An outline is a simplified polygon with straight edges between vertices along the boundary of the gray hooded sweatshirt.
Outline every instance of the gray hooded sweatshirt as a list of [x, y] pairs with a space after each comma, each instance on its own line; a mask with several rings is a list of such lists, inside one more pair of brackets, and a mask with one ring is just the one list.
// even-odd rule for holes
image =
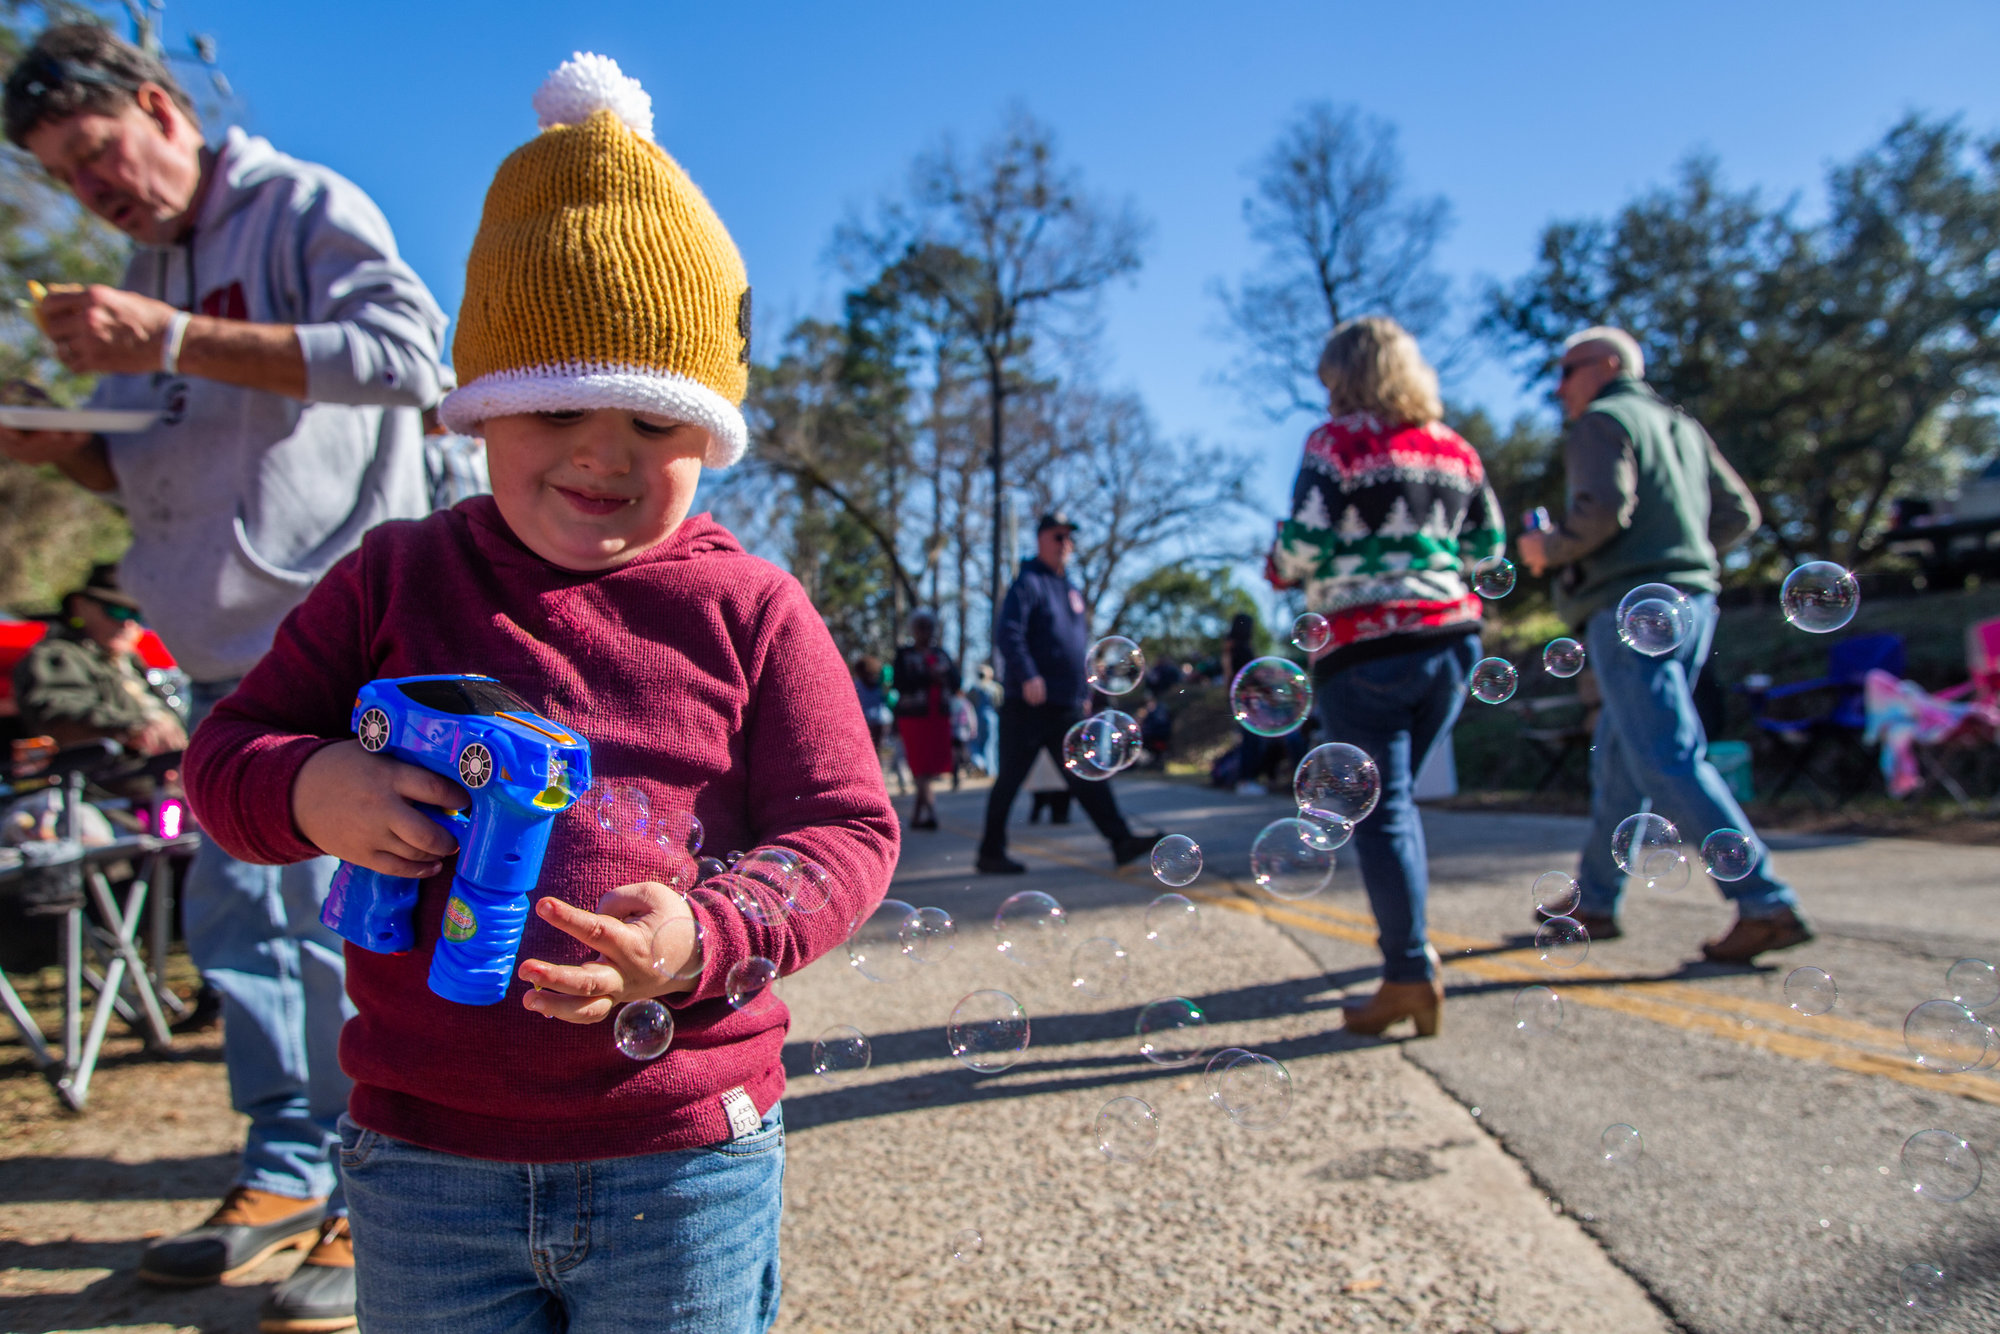
[[269, 647], [279, 622], [374, 524], [428, 513], [420, 414], [445, 392], [439, 352], [446, 318], [415, 273], [400, 260], [386, 220], [360, 188], [324, 167], [283, 156], [265, 140], [230, 130], [189, 238], [177, 246], [136, 250], [122, 286], [199, 314], [295, 326], [306, 367], [307, 401], [182, 375], [111, 375], [100, 380], [91, 407], [158, 409], [161, 419], [144, 432], [105, 437], [134, 537], [120, 576], [185, 670], [199, 683], [241, 677]]

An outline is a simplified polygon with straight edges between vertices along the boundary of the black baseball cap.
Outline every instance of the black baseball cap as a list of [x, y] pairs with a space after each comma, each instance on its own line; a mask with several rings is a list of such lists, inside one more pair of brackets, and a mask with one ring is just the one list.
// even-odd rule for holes
[[1077, 529], [1077, 525], [1068, 519], [1065, 512], [1058, 510], [1044, 513], [1040, 518], [1036, 528], [1036, 534], [1053, 529], [1059, 529], [1074, 533]]

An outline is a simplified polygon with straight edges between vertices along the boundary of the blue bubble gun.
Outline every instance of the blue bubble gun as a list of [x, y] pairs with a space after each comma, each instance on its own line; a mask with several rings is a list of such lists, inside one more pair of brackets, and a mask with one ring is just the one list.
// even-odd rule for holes
[[[355, 700], [351, 722], [362, 747], [457, 780], [471, 795], [469, 810], [445, 810], [418, 803], [418, 808], [459, 842], [457, 865], [429, 975], [429, 986], [438, 996], [467, 1005], [488, 1005], [502, 1001], [514, 976], [515, 959], [555, 818], [591, 786], [589, 743], [538, 713], [492, 678], [467, 674], [383, 679], [365, 685]], [[414, 945], [413, 916], [420, 880], [388, 875], [343, 862], [335, 873], [321, 916], [324, 924], [348, 941], [377, 953], [407, 953]]]

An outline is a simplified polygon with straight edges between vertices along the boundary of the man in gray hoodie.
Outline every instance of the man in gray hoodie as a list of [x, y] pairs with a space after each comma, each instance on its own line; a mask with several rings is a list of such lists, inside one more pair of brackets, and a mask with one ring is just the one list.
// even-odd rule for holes
[[[124, 580], [192, 679], [196, 722], [269, 647], [278, 623], [373, 524], [428, 512], [420, 412], [441, 398], [440, 343], [446, 319], [417, 276], [399, 259], [390, 229], [371, 201], [349, 181], [232, 129], [219, 148], [206, 145], [191, 103], [161, 63], [92, 23], [49, 28], [6, 78], [5, 131], [88, 209], [138, 242], [121, 286], [52, 287], [35, 313], [57, 356], [71, 371], [101, 376], [91, 407], [156, 412], [149, 428], [113, 436], [0, 430], [0, 453], [49, 464], [125, 507], [133, 534]], [[265, 1304], [264, 1331], [340, 1329], [353, 1322], [351, 1252], [338, 1188], [336, 1123], [348, 1091], [336, 1057], [339, 1028], [348, 1014], [340, 943], [317, 919], [333, 866], [329, 858], [284, 869], [247, 865], [204, 847], [184, 886], [185, 931], [196, 964], [225, 997], [225, 1053], [234, 1104], [252, 1123], [237, 1186], [202, 1227], [148, 1247], [140, 1277], [170, 1286], [217, 1282], [284, 1248], [311, 1248], [306, 1264]]]

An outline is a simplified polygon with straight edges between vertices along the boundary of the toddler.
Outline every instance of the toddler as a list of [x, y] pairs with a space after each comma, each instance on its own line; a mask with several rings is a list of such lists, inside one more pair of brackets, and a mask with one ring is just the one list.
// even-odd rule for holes
[[[796, 581], [745, 552], [718, 522], [689, 512], [703, 467], [729, 467], [744, 452], [750, 297], [739, 252], [700, 191], [652, 138], [650, 98], [606, 57], [577, 55], [534, 98], [543, 132], [500, 165], [473, 245], [453, 356], [462, 384], [441, 406], [448, 429], [485, 436], [493, 491], [424, 520], [378, 526], [285, 622], [270, 653], [197, 731], [186, 761], [190, 797], [209, 838], [250, 861], [284, 864], [325, 853], [389, 874], [424, 877], [409, 954], [346, 951], [355, 1016], [341, 1034], [341, 1064], [355, 1084], [340, 1136], [363, 1327], [376, 1334], [416, 1331], [763, 1331], [777, 1313], [785, 1007], [767, 992], [739, 1010], [723, 998], [731, 966], [760, 955], [788, 974], [837, 945], [883, 896], [897, 856], [897, 825], [842, 656]], [[448, 891], [453, 840], [411, 803], [462, 809], [468, 797], [445, 778], [361, 749], [348, 724], [357, 689], [372, 679], [436, 673], [488, 674], [591, 744], [594, 784], [643, 793], [656, 826], [703, 829], [710, 848], [785, 847], [827, 869], [829, 902], [815, 911], [745, 917], [724, 893], [692, 885], [689, 851], [602, 827], [589, 797], [557, 818], [521, 947], [517, 984], [498, 1006], [468, 1007], [434, 996], [426, 979]], [[677, 1030], [666, 1054], [644, 1063], [622, 1055], [605, 1020], [624, 1004], [652, 997], [672, 1007]]]

